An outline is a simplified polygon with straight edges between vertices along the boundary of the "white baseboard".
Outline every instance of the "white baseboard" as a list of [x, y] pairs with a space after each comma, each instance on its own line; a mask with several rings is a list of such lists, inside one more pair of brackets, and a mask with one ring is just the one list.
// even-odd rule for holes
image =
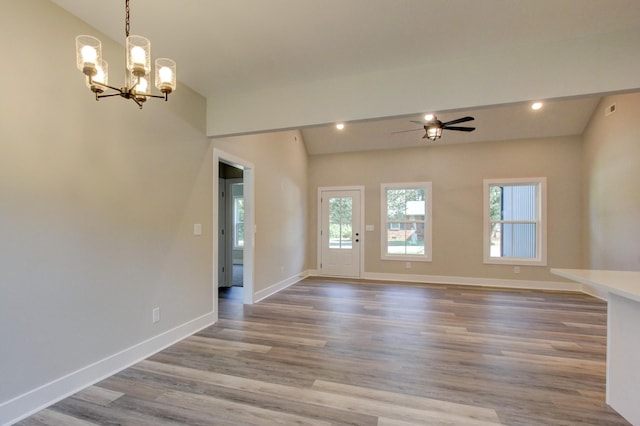
[[302, 280], [306, 278], [310, 275], [309, 271], [304, 271], [300, 273], [279, 282], [272, 285], [265, 289], [258, 291], [254, 295], [254, 303], [257, 303], [262, 300]]
[[59, 378], [5, 402], [0, 403], [0, 425], [10, 425], [35, 413], [55, 403], [134, 364], [215, 323], [217, 314], [211, 312], [151, 338]]
[[[491, 278], [458, 277], [454, 276], [427, 275], [409, 274], [395, 274], [385, 273], [365, 272], [359, 279], [385, 281], [442, 284], [477, 286], [523, 289], [531, 289], [565, 291], [584, 292], [591, 295], [598, 296], [583, 290], [583, 286], [578, 283], [572, 282], [546, 281], [514, 280]], [[322, 276], [318, 270], [308, 270], [309, 276]]]
[[453, 276], [422, 275], [406, 274], [368, 273], [364, 273], [363, 279], [390, 281], [411, 282], [460, 285], [523, 289], [553, 290], [562, 291], [573, 291], [578, 292], [582, 291], [581, 285], [573, 282], [544, 281], [514, 280], [491, 278], [457, 277]]

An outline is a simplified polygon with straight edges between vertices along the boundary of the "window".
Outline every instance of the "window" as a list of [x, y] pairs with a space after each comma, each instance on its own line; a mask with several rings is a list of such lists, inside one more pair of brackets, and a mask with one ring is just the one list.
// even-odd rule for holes
[[546, 178], [527, 178], [525, 179], [490, 179], [484, 180], [484, 263], [546, 266]]
[[431, 182], [416, 182], [418, 183], [381, 184], [381, 201], [382, 207], [381, 218], [381, 243], [382, 249], [381, 258], [387, 260], [396, 260], [431, 261], [431, 234], [432, 230], [431, 207]]
[[244, 200], [243, 196], [233, 196], [233, 224], [234, 228], [233, 239], [234, 248], [242, 248], [244, 245]]

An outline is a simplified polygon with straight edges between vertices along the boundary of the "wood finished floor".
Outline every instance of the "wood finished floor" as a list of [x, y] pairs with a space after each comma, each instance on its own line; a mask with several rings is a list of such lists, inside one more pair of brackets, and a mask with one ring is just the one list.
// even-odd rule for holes
[[606, 303], [582, 294], [493, 289], [435, 285], [409, 285], [337, 281], [309, 278], [254, 306], [243, 306], [231, 290], [230, 298], [220, 301], [220, 322], [163, 351], [18, 423], [22, 425], [163, 425], [168, 424], [211, 425], [450, 425], [625, 425], [629, 424], [605, 403]]

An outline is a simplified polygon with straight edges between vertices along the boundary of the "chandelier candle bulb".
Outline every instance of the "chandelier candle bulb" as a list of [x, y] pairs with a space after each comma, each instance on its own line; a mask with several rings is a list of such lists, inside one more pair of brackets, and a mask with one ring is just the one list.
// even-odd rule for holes
[[136, 46], [131, 49], [131, 55], [134, 66], [144, 66], [145, 62], [145, 54], [144, 49], [138, 46]]
[[150, 41], [144, 37], [132, 35], [126, 38], [127, 66], [128, 70], [137, 77], [139, 77], [149, 73], [150, 69]]
[[97, 61], [97, 54], [96, 49], [90, 46], [84, 46], [81, 50], [81, 52], [84, 64], [91, 64], [95, 65]]
[[159, 79], [161, 84], [165, 84], [170, 83], [170, 82], [172, 78], [172, 70], [167, 67], [161, 67], [158, 73], [160, 78]]
[[141, 77], [135, 88], [136, 93], [146, 93], [148, 88], [148, 82], [146, 78], [142, 77]]
[[149, 86], [147, 78], [143, 77], [140, 77], [139, 80], [132, 90], [136, 100], [142, 103], [146, 102], [147, 98], [146, 95], [148, 91]]
[[92, 77], [97, 74], [97, 64], [99, 64], [101, 60], [101, 42], [97, 38], [86, 35], [80, 35], [76, 37], [76, 46], [77, 68], [86, 75]]
[[172, 92], [176, 87], [176, 64], [173, 60], [166, 58], [158, 58], [155, 62], [155, 86], [163, 93], [167, 94]]
[[108, 85], [108, 65], [106, 61], [102, 60], [96, 67], [96, 74], [92, 77], [87, 76], [87, 86], [95, 93], [103, 93], [104, 89], [102, 86]]

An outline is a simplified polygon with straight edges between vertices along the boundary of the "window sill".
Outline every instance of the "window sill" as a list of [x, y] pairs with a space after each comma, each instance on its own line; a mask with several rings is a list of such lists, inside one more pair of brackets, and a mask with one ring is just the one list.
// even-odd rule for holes
[[382, 255], [380, 260], [402, 261], [409, 262], [407, 261], [414, 262], [431, 262], [433, 258], [426, 256], [422, 256], [402, 255]]
[[507, 265], [514, 266], [547, 266], [546, 260], [542, 259], [536, 259], [514, 258], [493, 258], [487, 259], [485, 258], [483, 262], [485, 264]]

